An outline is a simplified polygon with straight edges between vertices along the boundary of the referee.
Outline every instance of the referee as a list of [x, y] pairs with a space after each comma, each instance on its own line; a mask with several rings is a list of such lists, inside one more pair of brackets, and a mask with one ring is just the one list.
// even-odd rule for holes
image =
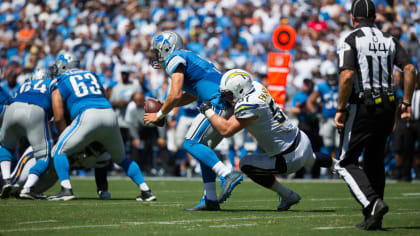
[[[340, 76], [337, 112], [334, 119], [337, 127], [342, 130], [340, 159], [335, 167], [340, 176], [345, 180], [352, 194], [362, 206], [365, 219], [355, 226], [362, 229], [369, 230], [381, 229], [382, 217], [388, 212], [388, 207], [383, 200], [385, 184], [384, 157], [384, 152], [386, 140], [392, 130], [396, 109], [393, 75], [393, 69], [394, 65], [402, 69], [404, 73], [404, 97], [400, 107], [402, 119], [408, 119], [411, 115], [411, 101], [414, 87], [415, 67], [410, 61], [406, 52], [395, 38], [379, 30], [374, 24], [376, 11], [374, 3], [370, 0], [355, 0], [352, 4], [351, 12], [354, 30], [340, 40], [338, 47]], [[363, 150], [363, 170], [358, 167], [358, 159]]]

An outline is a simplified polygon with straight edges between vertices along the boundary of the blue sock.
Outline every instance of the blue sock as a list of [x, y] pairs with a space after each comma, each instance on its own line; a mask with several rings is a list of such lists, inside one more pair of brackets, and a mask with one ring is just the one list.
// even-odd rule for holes
[[143, 183], [145, 182], [141, 171], [140, 168], [137, 163], [126, 157], [122, 162], [121, 165], [129, 177], [139, 186]]
[[316, 152], [315, 155], [316, 155], [316, 159], [315, 161], [320, 167], [324, 167], [329, 168], [332, 166], [333, 162], [332, 163], [332, 158], [328, 155], [321, 152]]
[[330, 155], [331, 153], [330, 148], [326, 147], [327, 146], [322, 146], [320, 150], [322, 153]]
[[67, 180], [69, 180], [69, 173], [70, 171], [69, 162], [66, 155], [60, 154], [55, 156], [54, 155], [53, 162], [54, 160], [54, 165], [57, 175], [58, 176], [60, 181]]
[[184, 149], [188, 152], [195, 158], [201, 162], [199, 163], [206, 165], [206, 166], [211, 168], [217, 164], [220, 161], [217, 156], [212, 149], [203, 144], [198, 143], [198, 142], [188, 139], [184, 141]]
[[247, 151], [244, 146], [243, 146], [239, 148], [239, 152], [240, 152], [239, 158], [241, 159], [245, 156], [247, 155]]
[[0, 146], [0, 162], [5, 161], [12, 161], [13, 157], [13, 156], [9, 150], [5, 148]]
[[34, 166], [30, 169], [29, 174], [36, 174], [37, 176], [41, 176], [43, 174], [48, 170], [49, 162], [49, 158], [46, 158], [46, 160], [42, 159], [39, 159]]
[[202, 178], [204, 183], [215, 182], [216, 178], [216, 175], [213, 170], [209, 167], [201, 163], [200, 164], [202, 174]]

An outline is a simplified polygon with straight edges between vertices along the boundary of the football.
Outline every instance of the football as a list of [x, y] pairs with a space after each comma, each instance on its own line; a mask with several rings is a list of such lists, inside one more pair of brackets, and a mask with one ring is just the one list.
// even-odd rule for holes
[[145, 112], [148, 113], [155, 113], [159, 111], [162, 105], [162, 104], [157, 101], [157, 100], [150, 98], [148, 98], [145, 103]]
[[[159, 111], [162, 105], [159, 101], [151, 98], [148, 98], [145, 102], [145, 112], [148, 113], [155, 113]], [[163, 126], [165, 123], [166, 118], [164, 118], [155, 123], [152, 124], [155, 124], [157, 126]]]

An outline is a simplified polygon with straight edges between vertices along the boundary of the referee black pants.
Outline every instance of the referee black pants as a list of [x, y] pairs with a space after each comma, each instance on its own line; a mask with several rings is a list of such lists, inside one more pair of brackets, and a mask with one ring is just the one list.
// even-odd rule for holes
[[[383, 198], [385, 185], [384, 155], [386, 141], [392, 130], [394, 122], [396, 106], [395, 103], [390, 103], [386, 102], [378, 105], [370, 106], [363, 104], [351, 104], [345, 125], [344, 130], [341, 135], [341, 143], [340, 162], [336, 168], [341, 177], [345, 180], [351, 192], [357, 201], [365, 208], [369, 206], [371, 202], [378, 198]], [[359, 158], [363, 151], [363, 168], [359, 168]]]

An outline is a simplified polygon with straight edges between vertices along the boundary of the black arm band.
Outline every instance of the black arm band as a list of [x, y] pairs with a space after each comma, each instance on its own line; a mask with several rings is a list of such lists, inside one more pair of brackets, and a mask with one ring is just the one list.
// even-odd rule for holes
[[347, 113], [348, 111], [348, 109], [337, 109], [337, 111], [335, 112], [340, 113]]
[[410, 103], [403, 102], [401, 103], [407, 107], [410, 107], [412, 105]]

